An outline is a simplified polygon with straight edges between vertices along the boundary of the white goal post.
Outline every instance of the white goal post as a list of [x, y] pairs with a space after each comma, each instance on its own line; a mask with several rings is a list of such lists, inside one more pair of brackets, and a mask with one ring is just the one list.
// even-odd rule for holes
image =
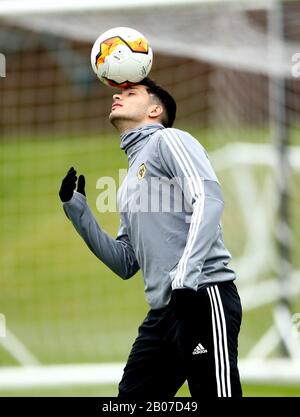
[[[101, 2], [97, 0], [88, 0], [83, 2], [82, 0], [74, 0], [71, 2], [67, 0], [61, 0], [46, 1], [42, 3], [38, 2], [38, 0], [29, 0], [25, 2], [21, 0], [0, 0], [0, 16], [12, 16], [29, 14], [58, 13], [77, 12], [82, 13], [83, 11], [114, 10], [144, 8], [171, 7], [182, 6], [183, 4], [182, 0], [130, 0], [129, 2], [126, 0], [115, 0], [109, 3]], [[267, 1], [263, 0], [254, 0], [250, 1], [246, 0], [188, 0], [184, 2], [185, 6], [195, 5], [222, 4], [226, 3], [238, 5], [239, 6], [245, 4], [249, 8], [255, 9], [264, 8], [272, 3], [272, 0]]]
[[[82, 364], [52, 365], [32, 366], [24, 368], [16, 367], [2, 367], [0, 374], [0, 390], [24, 389], [45, 388], [75, 387], [88, 385], [117, 384], [121, 379], [125, 363], [106, 363], [104, 364]], [[249, 383], [279, 385], [289, 385], [298, 386], [300, 381], [300, 361], [291, 361], [283, 359], [272, 360], [259, 362], [256, 360], [240, 360], [239, 366], [242, 382]]]

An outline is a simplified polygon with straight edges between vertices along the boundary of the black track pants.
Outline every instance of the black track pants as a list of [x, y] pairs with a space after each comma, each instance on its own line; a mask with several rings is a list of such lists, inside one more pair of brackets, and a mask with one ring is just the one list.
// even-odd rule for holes
[[188, 319], [176, 320], [173, 309], [171, 305], [159, 310], [150, 310], [145, 320], [139, 328], [138, 336], [134, 343], [126, 365], [122, 379], [119, 385], [119, 397], [126, 398], [172, 398], [187, 379], [192, 398], [219, 397], [241, 397], [242, 393], [237, 363], [238, 336], [241, 322], [242, 313], [240, 299], [235, 284], [229, 281], [197, 291], [198, 301], [196, 314]]

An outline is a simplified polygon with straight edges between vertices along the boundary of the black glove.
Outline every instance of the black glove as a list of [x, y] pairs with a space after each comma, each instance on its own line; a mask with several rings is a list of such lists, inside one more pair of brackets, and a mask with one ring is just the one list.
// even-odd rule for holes
[[197, 292], [191, 289], [187, 288], [183, 288], [181, 289], [175, 289], [172, 291], [170, 303], [174, 310], [175, 315], [177, 319], [191, 319], [196, 312], [197, 308]]
[[77, 192], [81, 193], [82, 195], [86, 196], [85, 191], [85, 177], [83, 175], [79, 175], [77, 185]]
[[[66, 202], [70, 200], [76, 187], [77, 178], [76, 173], [76, 171], [72, 166], [62, 181], [61, 186], [59, 192], [59, 196], [62, 202]], [[80, 175], [78, 179], [77, 191], [84, 195], [85, 197], [85, 179], [83, 175]]]

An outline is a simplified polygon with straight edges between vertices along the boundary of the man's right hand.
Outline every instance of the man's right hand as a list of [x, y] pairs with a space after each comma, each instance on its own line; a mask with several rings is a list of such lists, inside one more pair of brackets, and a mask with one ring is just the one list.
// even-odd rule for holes
[[[70, 200], [72, 198], [76, 185], [77, 180], [76, 171], [73, 166], [71, 167], [62, 181], [61, 186], [59, 192], [59, 196], [62, 202], [66, 202]], [[78, 179], [77, 191], [85, 196], [85, 177], [81, 174]]]

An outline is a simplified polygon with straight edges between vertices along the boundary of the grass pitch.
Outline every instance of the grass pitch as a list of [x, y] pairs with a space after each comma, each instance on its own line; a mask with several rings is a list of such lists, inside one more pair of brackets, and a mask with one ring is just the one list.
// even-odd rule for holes
[[[86, 190], [89, 203], [103, 229], [113, 236], [117, 233], [119, 222], [119, 213], [98, 213], [94, 204], [100, 191], [96, 189], [97, 178], [111, 176], [118, 182], [118, 169], [127, 167], [126, 155], [120, 150], [117, 137], [108, 135], [97, 138], [73, 138], [41, 140], [5, 141], [0, 143], [0, 166], [1, 178], [0, 201], [0, 249], [1, 253], [0, 266], [1, 273], [0, 312], [5, 314], [8, 327], [41, 364], [125, 361], [137, 332], [137, 328], [148, 310], [143, 293], [143, 281], [140, 273], [128, 281], [123, 281], [117, 277], [90, 252], [64, 215], [58, 195], [61, 180], [71, 165], [86, 176]], [[240, 355], [244, 356], [248, 351], [249, 347], [272, 322], [271, 305], [244, 314], [240, 343]], [[0, 395], [61, 395], [102, 396], [116, 394], [116, 387], [101, 386], [44, 390], [3, 391]], [[234, 257], [238, 256], [240, 248], [239, 236], [243, 236], [242, 229], [234, 226], [239, 223], [238, 209], [234, 200], [230, 200], [224, 216], [225, 240]], [[282, 396], [296, 395], [296, 388], [275, 386], [271, 387], [246, 385], [243, 394], [251, 396], [277, 395]], [[0, 365], [16, 365], [17, 361], [12, 351], [4, 350], [0, 343]], [[296, 246], [300, 240], [299, 222], [295, 221]], [[293, 201], [294, 213], [299, 205], [299, 198], [296, 193]], [[178, 395], [189, 395], [184, 386]], [[299, 298], [294, 305], [295, 313], [299, 308]], [[299, 178], [295, 177], [293, 185], [298, 185]], [[295, 254], [295, 265], [300, 262]], [[297, 246], [294, 254], [299, 253]], [[205, 145], [209, 148], [209, 141]]]

